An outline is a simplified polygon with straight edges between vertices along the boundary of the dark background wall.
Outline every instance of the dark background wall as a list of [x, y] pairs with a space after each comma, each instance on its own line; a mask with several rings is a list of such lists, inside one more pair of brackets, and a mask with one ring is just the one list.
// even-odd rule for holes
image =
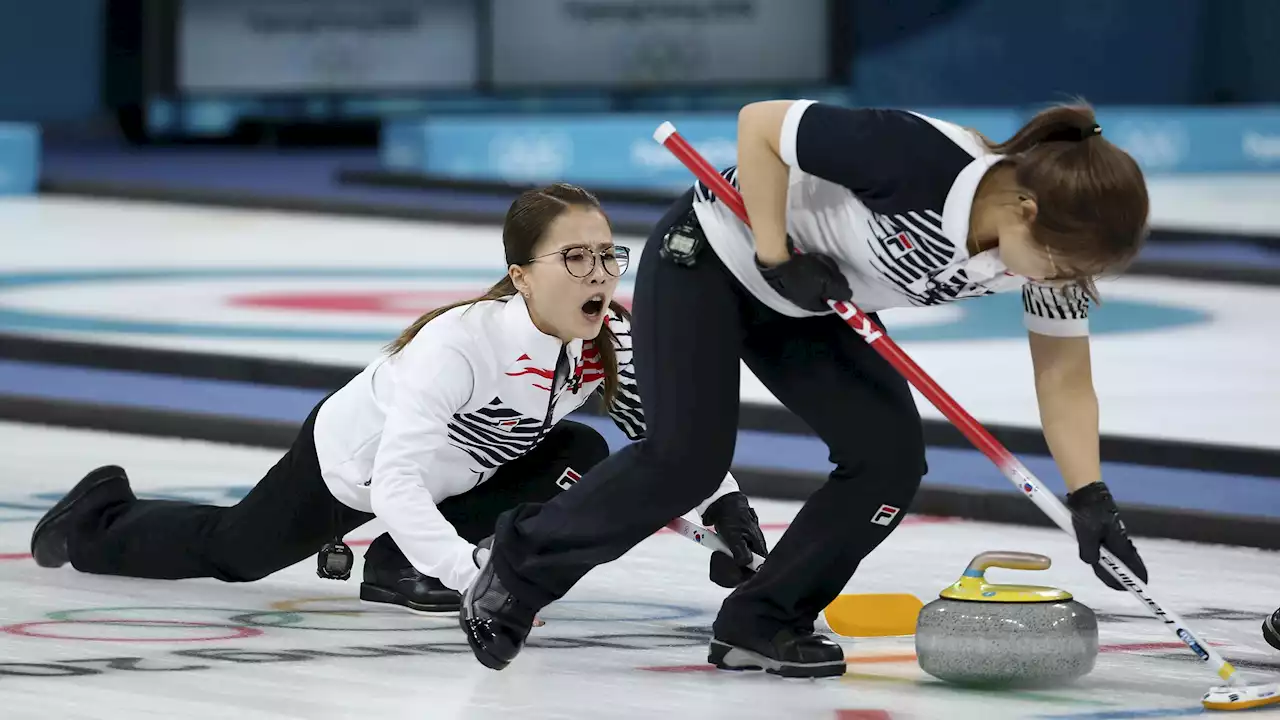
[[[1079, 93], [1095, 103], [1151, 104], [1280, 103], [1280, 3], [1272, 0], [1074, 0], [1066, 2], [1007, 0], [850, 0], [855, 50], [850, 60], [853, 97], [860, 103], [890, 105], [1011, 105], [1049, 101]], [[0, 119], [53, 123], [82, 121], [103, 113], [103, 24], [109, 0], [0, 0]]]

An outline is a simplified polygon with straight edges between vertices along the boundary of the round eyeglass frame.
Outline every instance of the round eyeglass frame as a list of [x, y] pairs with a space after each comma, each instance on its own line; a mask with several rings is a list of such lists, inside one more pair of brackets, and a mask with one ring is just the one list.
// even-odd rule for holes
[[[609, 271], [607, 263], [601, 264], [606, 274], [613, 277], [619, 277], [625, 273], [629, 266], [630, 252], [629, 247], [617, 245], [596, 250], [583, 246], [572, 246], [531, 258], [526, 262], [531, 263], [540, 259], [557, 255], [561, 255], [563, 267], [573, 277], [581, 279], [592, 275], [603, 252], [608, 251], [613, 251], [619, 267], [619, 271], [616, 275]], [[577, 250], [584, 251], [590, 255], [592, 262], [591, 267], [582, 275], [575, 274], [569, 267], [568, 253]]]

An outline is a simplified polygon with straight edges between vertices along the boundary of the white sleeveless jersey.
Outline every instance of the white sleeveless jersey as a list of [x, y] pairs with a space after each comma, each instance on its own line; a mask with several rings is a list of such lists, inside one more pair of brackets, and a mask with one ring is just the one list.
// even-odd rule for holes
[[[1010, 273], [995, 248], [972, 256], [967, 249], [970, 212], [976, 189], [985, 172], [1003, 157], [990, 151], [977, 134], [953, 124], [908, 111], [848, 108], [798, 100], [785, 115], [779, 146], [782, 159], [790, 168], [787, 229], [797, 249], [832, 256], [848, 279], [856, 306], [869, 313], [890, 308], [935, 305], [1002, 292], [1021, 291], [1025, 326], [1035, 333], [1058, 336], [1088, 335], [1088, 299], [1077, 287], [1038, 283]], [[800, 309], [769, 287], [756, 266], [753, 234], [703, 183], [696, 183], [694, 207], [709, 242], [726, 266], [751, 293], [779, 313], [796, 317], [825, 314]], [[736, 167], [721, 173], [736, 187]]]

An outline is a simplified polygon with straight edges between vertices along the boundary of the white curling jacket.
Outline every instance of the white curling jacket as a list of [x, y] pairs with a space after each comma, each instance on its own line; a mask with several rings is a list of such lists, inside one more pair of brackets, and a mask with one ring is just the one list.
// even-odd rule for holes
[[[464, 591], [478, 573], [472, 558], [473, 545], [460, 537], [435, 506], [445, 499], [468, 491], [492, 477], [499, 467], [529, 452], [558, 421], [582, 406], [603, 383], [604, 368], [591, 340], [566, 343], [535, 328], [522, 295], [505, 300], [484, 301], [450, 310], [427, 323], [399, 354], [381, 356], [324, 402], [315, 419], [314, 439], [322, 477], [334, 497], [350, 507], [379, 516], [413, 567], [458, 591]], [[633, 369], [629, 323], [610, 311], [606, 320], [615, 335], [620, 387], [607, 412], [630, 439], [643, 438], [644, 422]], [[699, 513], [721, 496], [739, 488], [730, 474], [711, 497], [698, 506]]]

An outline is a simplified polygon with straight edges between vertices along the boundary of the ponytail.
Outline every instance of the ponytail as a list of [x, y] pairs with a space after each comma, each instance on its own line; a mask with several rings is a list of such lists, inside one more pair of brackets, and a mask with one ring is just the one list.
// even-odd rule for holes
[[[604, 373], [604, 380], [601, 390], [604, 404], [607, 408], [616, 398], [619, 386], [619, 376], [615, 336], [607, 321], [602, 323], [600, 331], [593, 342], [593, 346], [599, 351]], [[622, 306], [615, 301], [611, 301], [609, 308], [620, 318], [629, 322], [631, 318], [630, 313]]]
[[993, 151], [1003, 155], [1016, 155], [1024, 153], [1041, 144], [1053, 142], [1080, 142], [1101, 134], [1094, 110], [1089, 106], [1084, 104], [1055, 106], [1041, 111], [1016, 132], [1014, 136], [1002, 143], [990, 145]]
[[426, 324], [437, 317], [453, 309], [467, 305], [472, 305], [481, 301], [504, 300], [515, 295], [517, 290], [511, 278], [508, 274], [494, 285], [483, 295], [451, 304], [428, 312], [419, 317], [415, 322], [408, 327], [393, 341], [384, 348], [393, 355], [403, 350]]

